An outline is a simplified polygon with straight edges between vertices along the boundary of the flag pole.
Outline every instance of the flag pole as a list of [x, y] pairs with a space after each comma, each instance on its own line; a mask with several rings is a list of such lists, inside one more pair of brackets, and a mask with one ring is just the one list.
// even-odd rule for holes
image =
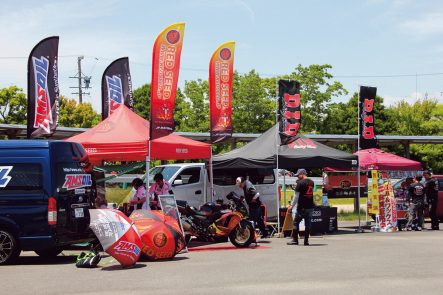
[[276, 155], [276, 188], [277, 212], [277, 225], [278, 233], [280, 230], [280, 210], [279, 189], [279, 139], [279, 107], [279, 88], [278, 81], [277, 79], [276, 92], [276, 109], [275, 113], [276, 127], [275, 139]]
[[361, 193], [360, 168], [360, 162], [359, 158], [360, 144], [360, 129], [361, 125], [360, 106], [360, 89], [359, 87], [357, 103], [358, 107], [357, 109], [358, 115], [358, 131], [357, 152], [357, 160], [358, 164], [357, 169], [357, 179], [358, 185], [357, 196], [357, 200], [358, 220], [358, 227], [357, 232], [361, 233], [364, 231], [361, 227], [361, 223], [360, 202]]
[[[148, 136], [148, 153], [146, 157], [146, 171], [145, 178], [146, 188], [148, 192], [150, 187], [149, 178], [150, 174], [149, 170], [150, 166], [150, 160], [151, 146], [151, 142]], [[146, 197], [146, 208], [149, 209], [149, 195], [147, 192]]]
[[213, 167], [212, 156], [213, 158], [212, 150], [212, 146], [211, 144], [210, 155], [210, 161], [209, 163], [210, 167], [209, 171], [210, 175], [210, 186], [211, 200], [213, 203], [214, 193], [213, 174]]

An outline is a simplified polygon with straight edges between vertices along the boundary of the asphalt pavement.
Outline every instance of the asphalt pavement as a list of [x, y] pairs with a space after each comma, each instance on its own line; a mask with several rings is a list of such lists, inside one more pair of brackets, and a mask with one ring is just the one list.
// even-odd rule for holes
[[191, 247], [192, 251], [177, 256], [172, 260], [157, 262], [138, 262], [133, 269], [123, 269], [110, 257], [105, 257], [97, 269], [77, 269], [73, 262], [77, 251], [65, 251], [53, 261], [43, 260], [32, 252], [22, 253], [18, 265], [0, 266], [1, 294], [219, 294], [418, 294], [443, 294], [443, 231], [402, 232], [390, 233], [355, 233], [351, 223], [342, 223], [339, 233], [311, 238], [311, 246], [287, 246], [288, 238], [271, 238], [260, 241], [257, 248], [240, 250], [232, 248], [229, 242], [212, 245], [204, 244], [195, 244]]

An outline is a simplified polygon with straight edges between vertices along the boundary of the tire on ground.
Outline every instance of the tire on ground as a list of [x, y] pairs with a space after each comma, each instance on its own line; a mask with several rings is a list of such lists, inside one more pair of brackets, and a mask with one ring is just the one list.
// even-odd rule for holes
[[3, 264], [11, 264], [15, 262], [19, 256], [21, 251], [20, 244], [19, 246], [18, 240], [14, 234], [9, 229], [5, 228], [0, 228], [0, 265]]

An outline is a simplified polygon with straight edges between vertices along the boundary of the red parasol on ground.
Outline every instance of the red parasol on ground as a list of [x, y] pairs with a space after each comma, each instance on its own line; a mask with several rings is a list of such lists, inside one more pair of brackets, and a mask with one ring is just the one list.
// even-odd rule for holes
[[178, 223], [174, 218], [166, 215], [162, 211], [152, 210], [135, 210], [130, 216], [141, 235], [142, 249], [143, 254], [151, 260], [168, 259], [173, 257], [185, 247], [185, 240]]
[[142, 244], [139, 233], [133, 222], [129, 219], [120, 211], [107, 209], [91, 209], [89, 210], [91, 218], [90, 226], [102, 245], [104, 250], [118, 261], [122, 266], [130, 266], [135, 264], [138, 260], [141, 254], [141, 248]]

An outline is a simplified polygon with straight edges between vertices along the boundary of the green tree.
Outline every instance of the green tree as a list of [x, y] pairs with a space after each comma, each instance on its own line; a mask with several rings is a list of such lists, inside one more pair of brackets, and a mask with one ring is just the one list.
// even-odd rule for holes
[[241, 133], [261, 133], [272, 127], [275, 123], [275, 112], [276, 108], [275, 95], [275, 79], [262, 79], [257, 72], [253, 70], [248, 73], [241, 75], [236, 72], [234, 75], [233, 86], [233, 100], [232, 104], [233, 112], [232, 119], [234, 132]]
[[319, 65], [317, 64], [310, 65], [305, 67], [299, 64], [291, 74], [283, 76], [282, 78], [292, 79], [300, 82], [301, 86], [302, 120], [301, 130], [305, 132], [319, 132], [323, 124], [323, 121], [326, 116], [328, 107], [331, 101], [335, 97], [339, 97], [348, 93], [341, 83], [337, 81], [333, 81], [333, 75], [329, 72], [332, 66], [328, 64]]
[[[420, 100], [411, 105], [405, 100], [401, 101], [391, 108], [396, 117], [396, 124], [399, 134], [404, 135], [443, 135], [443, 104], [438, 104], [438, 101], [434, 99], [427, 99], [423, 100]], [[422, 162], [424, 168], [431, 168], [438, 173], [443, 173], [443, 145], [436, 145], [428, 144], [424, 145], [414, 144], [411, 147], [411, 152], [412, 158], [417, 159]]]
[[11, 86], [9, 87], [0, 89], [0, 123], [9, 124], [26, 124], [27, 116], [27, 100], [26, 95], [21, 88], [19, 88], [16, 86]]
[[149, 84], [145, 84], [140, 87], [134, 90], [133, 93], [134, 112], [136, 113], [147, 120], [149, 120], [150, 116], [150, 103], [151, 85]]
[[76, 100], [67, 98], [63, 96], [60, 96], [59, 107], [59, 126], [69, 127], [88, 128], [95, 126], [101, 121], [101, 116], [95, 112], [90, 103], [77, 104]]
[[[174, 116], [175, 127], [176, 131], [188, 131], [186, 125], [189, 120], [189, 116], [191, 112], [190, 103], [186, 99], [180, 88], [177, 89], [176, 98]], [[150, 120], [150, 111], [151, 89], [151, 84], [145, 84], [140, 87], [134, 90], [133, 94], [134, 104], [134, 111], [139, 115], [147, 120]]]
[[[325, 134], [358, 134], [358, 93], [354, 93], [354, 94], [347, 103], [331, 103], [325, 113], [326, 115], [319, 132]], [[397, 120], [395, 119], [394, 110], [384, 107], [384, 99], [378, 95], [375, 100], [374, 108], [375, 126], [375, 130], [376, 134], [384, 135], [391, 134], [396, 134], [397, 130]]]
[[200, 79], [194, 81], [186, 81], [185, 84], [184, 93], [186, 98], [190, 103], [188, 118], [184, 125], [184, 131], [205, 132], [209, 132], [209, 89], [208, 82]]
[[193, 111], [191, 107], [191, 103], [189, 101], [185, 96], [181, 90], [182, 89], [178, 88], [177, 91], [175, 106], [174, 117], [175, 130], [184, 132], [187, 131], [194, 131], [189, 127], [189, 123], [191, 119], [191, 115]]

